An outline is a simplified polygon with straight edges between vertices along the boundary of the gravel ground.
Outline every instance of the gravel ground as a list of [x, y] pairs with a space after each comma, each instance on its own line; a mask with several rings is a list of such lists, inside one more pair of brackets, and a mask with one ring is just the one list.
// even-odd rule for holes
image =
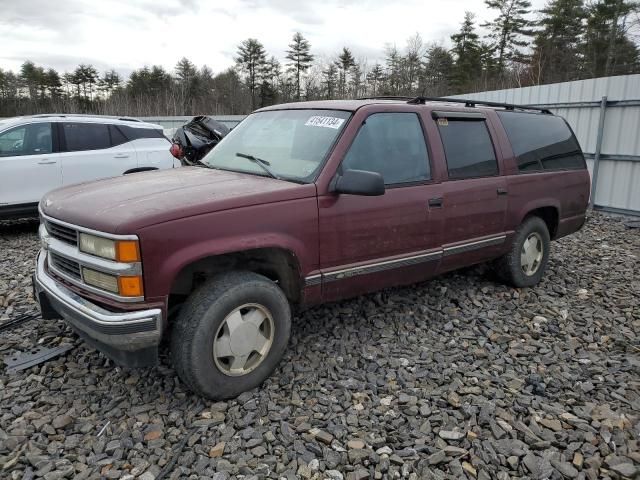
[[[278, 371], [261, 387], [229, 402], [209, 403], [185, 391], [166, 360], [158, 369], [122, 370], [98, 353], [88, 349], [60, 322], [28, 321], [0, 335], [0, 479], [109, 478], [246, 478], [358, 479], [377, 478], [534, 478], [626, 478], [640, 475], [640, 230], [626, 229], [621, 219], [592, 214], [581, 233], [555, 243], [547, 275], [538, 287], [519, 291], [496, 283], [484, 267], [466, 269], [414, 287], [391, 290], [309, 310], [296, 318], [289, 350]], [[34, 309], [29, 278], [38, 244], [34, 222], [0, 225], [0, 323]], [[22, 372], [8, 373], [1, 359], [37, 345], [50, 346], [74, 344], [67, 354]]]

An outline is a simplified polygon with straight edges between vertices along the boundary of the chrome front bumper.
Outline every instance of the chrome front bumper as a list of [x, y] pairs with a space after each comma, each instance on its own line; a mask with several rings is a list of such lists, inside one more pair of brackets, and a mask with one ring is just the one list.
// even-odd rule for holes
[[[119, 363], [132, 366], [140, 366], [155, 363], [149, 360], [153, 353], [157, 354], [157, 348], [162, 335], [162, 312], [159, 308], [126, 312], [111, 312], [81, 297], [58, 282], [48, 274], [45, 268], [47, 253], [44, 249], [38, 255], [36, 271], [34, 277], [34, 287], [37, 301], [42, 304], [44, 295], [52, 308], [76, 330], [89, 343]], [[135, 358], [136, 352], [145, 357], [145, 362]], [[126, 359], [132, 357], [132, 362]]]

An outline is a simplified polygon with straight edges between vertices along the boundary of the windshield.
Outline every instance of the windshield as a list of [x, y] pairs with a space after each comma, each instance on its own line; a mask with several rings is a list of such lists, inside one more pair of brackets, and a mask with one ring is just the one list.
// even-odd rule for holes
[[327, 110], [279, 110], [255, 113], [246, 118], [203, 158], [202, 163], [209, 167], [255, 174], [302, 182], [310, 182], [314, 180], [326, 156], [347, 122], [351, 112]]

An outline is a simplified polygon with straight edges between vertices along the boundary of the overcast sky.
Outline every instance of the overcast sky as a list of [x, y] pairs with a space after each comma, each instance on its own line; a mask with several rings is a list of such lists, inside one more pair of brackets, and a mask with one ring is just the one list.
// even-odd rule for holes
[[[436, 41], [449, 46], [449, 36], [457, 30], [466, 10], [476, 12], [478, 24], [495, 17], [495, 13], [487, 10], [483, 0], [326, 0], [312, 2], [307, 0], [0, 0], [0, 68], [17, 71], [25, 59], [63, 71], [71, 70], [80, 63], [91, 63], [102, 71], [111, 67], [126, 75], [133, 69], [146, 65], [160, 64], [170, 71], [181, 57], [186, 56], [198, 66], [209, 65], [216, 73], [233, 65], [237, 45], [245, 38], [254, 37], [263, 43], [268, 53], [282, 60], [293, 33], [299, 31], [310, 40], [314, 54], [322, 58], [331, 58], [345, 45], [351, 48], [357, 58], [366, 58], [370, 63], [382, 58], [385, 44], [395, 44], [402, 49], [408, 37], [418, 32], [426, 42]], [[532, 0], [534, 9], [542, 8], [546, 0]]]

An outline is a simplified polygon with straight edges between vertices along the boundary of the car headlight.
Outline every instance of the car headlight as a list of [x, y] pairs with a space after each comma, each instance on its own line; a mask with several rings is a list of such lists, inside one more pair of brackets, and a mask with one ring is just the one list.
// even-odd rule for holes
[[108, 274], [84, 267], [83, 266], [82, 273], [83, 279], [86, 284], [127, 297], [140, 297], [144, 295], [142, 277], [138, 275], [134, 276], [117, 276]]
[[107, 274], [87, 268], [83, 268], [83, 278], [85, 283], [92, 286], [115, 293], [119, 293], [118, 278], [117, 276]]
[[138, 241], [134, 240], [115, 240], [84, 233], [80, 233], [79, 240], [79, 248], [82, 252], [104, 258], [121, 262], [136, 262], [140, 261], [140, 253]]

